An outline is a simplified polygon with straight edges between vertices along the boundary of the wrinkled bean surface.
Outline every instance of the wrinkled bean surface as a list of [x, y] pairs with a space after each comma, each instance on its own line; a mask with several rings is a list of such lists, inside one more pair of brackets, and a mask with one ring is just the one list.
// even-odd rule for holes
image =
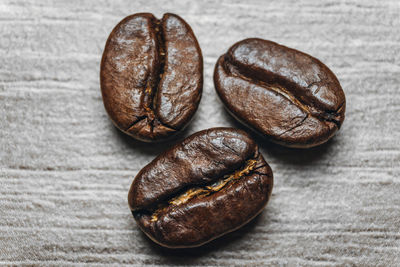
[[183, 19], [176, 15], [167, 13], [159, 20], [149, 13], [140, 13], [126, 17], [113, 29], [106, 43], [101, 64], [101, 86], [104, 105], [113, 123], [121, 130], [137, 139], [150, 142], [165, 139], [183, 129], [188, 123], [196, 111], [201, 97], [203, 81], [203, 66], [201, 50], [195, 37], [190, 27]]
[[139, 172], [132, 183], [128, 198], [131, 210], [140, 228], [154, 241], [160, 245], [173, 248], [192, 247], [199, 246], [240, 227], [249, 221], [261, 212], [270, 197], [273, 184], [273, 177], [271, 169], [259, 152], [256, 143], [243, 131], [231, 128], [212, 128], [194, 134], [172, 148], [161, 154]]
[[345, 116], [345, 95], [335, 75], [319, 60], [299, 51], [265, 40], [253, 38], [241, 41], [233, 45], [228, 52], [220, 57], [215, 67], [214, 80], [216, 90], [222, 101], [230, 113], [240, 121], [262, 135], [268, 137], [273, 141], [287, 146], [303, 148], [315, 146], [325, 142], [334, 135], [341, 126]]

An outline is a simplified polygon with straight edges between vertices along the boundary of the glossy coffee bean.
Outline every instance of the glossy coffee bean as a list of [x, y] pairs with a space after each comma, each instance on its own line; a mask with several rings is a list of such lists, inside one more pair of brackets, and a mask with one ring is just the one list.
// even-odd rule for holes
[[302, 148], [312, 147], [324, 143], [334, 135], [341, 126], [345, 117], [345, 96], [338, 80], [331, 70], [316, 58], [296, 50], [265, 40], [253, 38], [243, 40], [233, 45], [227, 52], [219, 58], [215, 68], [214, 79], [216, 91], [229, 112], [241, 122], [272, 141], [286, 146]]
[[163, 246], [173, 248], [196, 247], [234, 230], [244, 225], [261, 212], [270, 197], [273, 184], [273, 175], [271, 169], [259, 152], [258, 147], [248, 134], [240, 130], [229, 128], [214, 128], [198, 132], [161, 154], [139, 172], [132, 183], [128, 198], [130, 207], [136, 221], [145, 234], [155, 242]]
[[182, 18], [173, 14], [165, 14], [161, 20], [156, 19], [151, 13], [140, 13], [126, 17], [112, 31], [106, 43], [101, 63], [100, 79], [104, 105], [113, 123], [124, 132], [139, 140], [150, 142], [166, 139], [184, 128], [193, 116], [201, 98], [203, 82], [203, 64], [201, 51], [195, 36], [190, 27]]

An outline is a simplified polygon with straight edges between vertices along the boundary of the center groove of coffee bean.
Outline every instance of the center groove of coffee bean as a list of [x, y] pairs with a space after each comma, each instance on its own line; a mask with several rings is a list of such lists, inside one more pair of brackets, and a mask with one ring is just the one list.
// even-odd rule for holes
[[188, 189], [182, 193], [176, 196], [171, 198], [165, 203], [159, 204], [157, 209], [153, 213], [151, 217], [151, 221], [153, 222], [158, 220], [158, 215], [164, 210], [170, 206], [178, 206], [186, 203], [190, 200], [196, 197], [201, 198], [223, 190], [229, 184], [236, 182], [253, 171], [258, 161], [254, 159], [250, 159], [246, 161], [245, 165], [241, 168], [228, 175], [223, 176], [222, 178], [208, 185]]
[[154, 128], [159, 125], [163, 125], [163, 126], [171, 129], [176, 130], [170, 126], [163, 123], [158, 119], [154, 111], [157, 106], [156, 97], [158, 90], [160, 81], [162, 80], [165, 70], [164, 70], [166, 62], [166, 51], [164, 35], [162, 25], [162, 20], [154, 20], [154, 28], [156, 39], [157, 46], [158, 50], [158, 57], [159, 63], [157, 69], [155, 73], [156, 78], [152, 81], [149, 76], [146, 82], [146, 86], [143, 93], [143, 107], [146, 111], [146, 115], [139, 117], [128, 127], [127, 131], [140, 121], [145, 119], [149, 122], [151, 132], [153, 132]]
[[155, 74], [156, 78], [152, 83], [149, 77], [144, 92], [144, 104], [143, 106], [147, 114], [147, 118], [151, 128], [151, 132], [153, 132], [153, 129], [156, 123], [162, 124], [160, 123], [155, 114], [154, 111], [157, 105], [155, 96], [156, 96], [158, 90], [158, 86], [163, 76], [166, 58], [165, 48], [165, 44], [161, 22], [161, 20], [157, 20], [154, 22], [155, 28], [154, 27], [155, 33], [158, 51], [159, 65]]
[[315, 117], [322, 121], [333, 123], [340, 129], [340, 121], [336, 118], [340, 116], [339, 112], [343, 105], [343, 103], [336, 111], [324, 111], [317, 108], [312, 103], [306, 103], [304, 99], [296, 97], [294, 95], [290, 90], [278, 84], [270, 84], [264, 81], [258, 79], [250, 75], [246, 75], [237, 67], [232, 63], [230, 61], [228, 57], [225, 57], [222, 65], [226, 72], [231, 75], [242, 79], [254, 84], [281, 95], [287, 99], [296, 106], [298, 107], [311, 116]]

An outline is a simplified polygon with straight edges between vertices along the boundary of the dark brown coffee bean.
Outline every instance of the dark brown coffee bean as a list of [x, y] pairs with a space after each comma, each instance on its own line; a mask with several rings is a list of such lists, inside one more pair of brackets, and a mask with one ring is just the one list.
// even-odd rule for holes
[[305, 148], [315, 146], [324, 143], [334, 135], [341, 126], [345, 116], [345, 95], [335, 75], [321, 62], [317, 59], [299, 51], [265, 40], [253, 38], [241, 41], [233, 45], [228, 52], [220, 57], [215, 67], [214, 80], [216, 90], [222, 101], [230, 113], [244, 124], [277, 143], [291, 147]]
[[150, 142], [164, 139], [169, 137], [186, 126], [196, 111], [201, 98], [203, 82], [203, 64], [201, 51], [195, 36], [190, 27], [182, 18], [173, 14], [165, 14], [161, 20], [157, 20], [151, 13], [140, 13], [126, 17], [112, 31], [107, 41], [102, 59], [100, 77], [104, 105], [112, 121], [119, 129], [137, 139]]
[[199, 246], [244, 225], [261, 212], [269, 199], [273, 184], [273, 177], [271, 169], [259, 152], [256, 143], [243, 131], [231, 128], [214, 128], [198, 132], [161, 154], [141, 170], [135, 178], [131, 186], [128, 198], [129, 204], [135, 219], [142, 230], [155, 242], [163, 246], [174, 248], [192, 247]]

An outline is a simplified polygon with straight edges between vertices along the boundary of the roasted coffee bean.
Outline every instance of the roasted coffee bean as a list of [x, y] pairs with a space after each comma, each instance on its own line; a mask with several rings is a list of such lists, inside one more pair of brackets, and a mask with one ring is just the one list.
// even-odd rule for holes
[[168, 138], [185, 127], [193, 116], [196, 111], [201, 98], [203, 82], [203, 64], [201, 51], [195, 36], [190, 27], [182, 18], [173, 14], [165, 14], [161, 20], [156, 19], [151, 13], [140, 13], [126, 17], [112, 31], [106, 43], [101, 63], [100, 79], [104, 105], [113, 123], [124, 132], [139, 140], [150, 142], [157, 141]]
[[194, 247], [199, 246], [244, 225], [261, 212], [269, 199], [273, 184], [273, 177], [271, 169], [259, 152], [258, 147], [248, 134], [240, 130], [229, 128], [213, 128], [195, 133], [170, 149], [161, 154], [141, 170], [135, 178], [131, 186], [128, 199], [131, 210], [139, 226], [147, 236], [155, 242], [163, 246], [173, 248]]
[[253, 38], [243, 40], [233, 45], [227, 52], [219, 58], [215, 68], [214, 79], [216, 91], [227, 109], [236, 119], [272, 141], [286, 146], [302, 148], [312, 147], [324, 143], [334, 135], [341, 126], [345, 117], [345, 96], [337, 78], [330, 69], [317, 59], [299, 51], [265, 40]]

